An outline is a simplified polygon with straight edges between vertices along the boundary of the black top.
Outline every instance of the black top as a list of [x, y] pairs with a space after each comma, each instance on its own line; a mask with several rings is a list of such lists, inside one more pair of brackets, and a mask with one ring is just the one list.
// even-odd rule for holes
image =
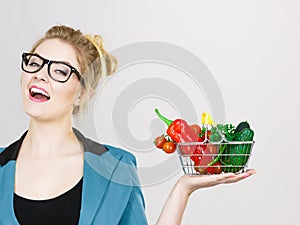
[[45, 200], [35, 200], [27, 199], [16, 194], [14, 194], [14, 209], [16, 217], [20, 225], [77, 225], [79, 221], [80, 211], [81, 207], [81, 203], [82, 187], [83, 179], [81, 179], [73, 188], [57, 197]]

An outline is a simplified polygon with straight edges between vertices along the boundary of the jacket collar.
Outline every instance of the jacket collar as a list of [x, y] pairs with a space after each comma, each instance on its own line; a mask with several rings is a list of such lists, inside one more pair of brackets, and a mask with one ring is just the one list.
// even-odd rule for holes
[[0, 166], [3, 166], [7, 163], [12, 160], [16, 160], [17, 157], [22, 143], [27, 134], [28, 131], [26, 131], [20, 138], [20, 139], [11, 144], [2, 152], [1, 151], [0, 158]]

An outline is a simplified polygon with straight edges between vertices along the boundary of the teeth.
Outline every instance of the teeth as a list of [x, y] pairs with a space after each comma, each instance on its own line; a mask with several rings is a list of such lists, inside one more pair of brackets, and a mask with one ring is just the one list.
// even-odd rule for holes
[[31, 88], [31, 90], [30, 90], [32, 94], [36, 94], [37, 93], [41, 94], [47, 97], [48, 98], [50, 98], [50, 96], [44, 91], [40, 89], [36, 88]]

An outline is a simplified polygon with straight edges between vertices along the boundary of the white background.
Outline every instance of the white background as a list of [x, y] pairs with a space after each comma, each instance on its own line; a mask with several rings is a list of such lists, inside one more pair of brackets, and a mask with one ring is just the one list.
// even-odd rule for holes
[[[250, 122], [256, 133], [254, 155], [250, 163], [257, 171], [256, 175], [237, 184], [220, 186], [198, 191], [192, 195], [183, 219], [183, 225], [201, 224], [246, 225], [266, 225], [299, 224], [298, 219], [300, 205], [299, 182], [299, 113], [299, 91], [300, 27], [299, 0], [254, 0], [240, 1], [236, 0], [194, 1], [157, 0], [107, 1], [96, 0], [76, 1], [53, 1], [14, 0], [1, 2], [0, 13], [1, 40], [0, 45], [1, 58], [0, 62], [1, 74], [0, 100], [1, 104], [0, 131], [0, 146], [5, 146], [17, 138], [27, 128], [28, 118], [23, 114], [19, 91], [20, 57], [21, 52], [29, 50], [34, 41], [38, 38], [51, 26], [59, 23], [70, 25], [87, 33], [99, 33], [104, 37], [108, 50], [132, 43], [143, 41], [161, 41], [177, 45], [194, 53], [205, 63], [217, 81], [224, 99], [227, 121], [235, 122], [246, 119]], [[180, 171], [167, 180], [143, 187], [146, 203], [146, 211], [150, 225], [154, 224], [170, 190], [182, 173]], [[165, 76], [169, 80], [171, 68], [161, 68], [157, 65], [143, 65], [127, 69], [127, 73], [134, 73], [125, 80], [119, 72], [107, 86], [117, 95], [117, 86], [122, 81], [125, 86], [137, 79], [135, 71], [144, 76]], [[115, 145], [121, 145], [110, 132], [110, 127], [106, 128], [104, 123], [96, 126], [106, 130], [100, 140]], [[153, 119], [154, 115], [146, 114], [142, 116], [135, 115], [135, 120]], [[150, 162], [155, 157], [167, 157], [159, 152], [148, 154]], [[140, 139], [147, 138], [147, 132], [137, 131], [135, 135]], [[146, 165], [146, 160], [137, 154], [139, 164]], [[204, 106], [196, 106], [199, 112], [209, 110]], [[193, 101], [197, 102], [198, 98], [189, 93]], [[100, 102], [109, 104], [108, 100], [99, 98]], [[148, 104], [163, 104], [152, 100]], [[136, 125], [130, 117], [133, 131]], [[183, 85], [175, 78], [174, 82], [178, 85]]]

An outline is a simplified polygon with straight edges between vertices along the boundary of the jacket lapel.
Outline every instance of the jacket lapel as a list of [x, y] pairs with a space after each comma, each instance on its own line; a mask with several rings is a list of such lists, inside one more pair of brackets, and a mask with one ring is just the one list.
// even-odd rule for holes
[[0, 162], [1, 165], [0, 174], [1, 179], [0, 180], [0, 222], [6, 225], [19, 225], [14, 213], [13, 200], [14, 192], [15, 170], [15, 165], [17, 156], [21, 145], [27, 133], [26, 131], [19, 140], [10, 145], [1, 153]]
[[113, 173], [115, 169], [118, 165], [121, 158], [121, 156], [114, 157], [108, 152], [103, 153], [100, 157], [95, 156], [93, 153], [85, 152], [84, 171], [83, 185], [82, 194], [82, 202], [80, 219], [79, 224], [80, 225], [92, 224], [95, 216], [101, 204], [103, 197], [105, 194], [111, 178]]
[[15, 165], [15, 161], [10, 161], [3, 169], [1, 177], [1, 186], [0, 184], [1, 189], [0, 202], [0, 220], [3, 224], [12, 225], [19, 225], [19, 224], [15, 216], [13, 208], [14, 185]]
[[115, 170], [118, 166], [122, 158], [122, 154], [116, 154], [112, 155], [105, 146], [90, 140], [86, 138], [77, 130], [73, 129], [76, 136], [82, 142], [84, 149], [84, 162], [83, 181], [82, 196], [81, 211], [80, 216], [79, 225], [83, 225], [92, 224], [95, 217], [101, 204], [106, 191], [109, 184], [110, 183]]

